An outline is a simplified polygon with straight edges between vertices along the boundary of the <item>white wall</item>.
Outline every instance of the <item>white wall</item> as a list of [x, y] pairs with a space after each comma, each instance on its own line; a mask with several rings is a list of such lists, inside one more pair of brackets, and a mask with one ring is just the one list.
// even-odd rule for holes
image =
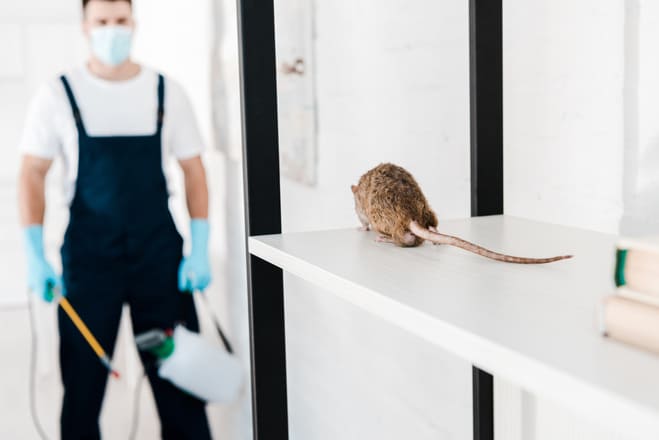
[[567, 0], [541, 1], [505, 0], [503, 4], [504, 18], [504, 100], [505, 213], [604, 231], [616, 231], [622, 210], [622, 173], [624, 38], [624, 8], [622, 2], [611, 0], [591, 0], [575, 2]]
[[[364, 172], [381, 162], [390, 161], [407, 167], [418, 179], [441, 218], [464, 217], [469, 213], [468, 110], [468, 32], [467, 3], [444, 0], [415, 0], [413, 8], [407, 0], [353, 2], [341, 0], [316, 2], [316, 57], [319, 163], [317, 187], [309, 188], [284, 179], [282, 183], [283, 228], [287, 231], [357, 226], [350, 187]], [[286, 303], [289, 403], [292, 439], [445, 439], [471, 438], [471, 365], [441, 351], [300, 280], [286, 276]]]
[[[577, 2], [566, 0], [540, 1], [504, 0], [504, 96], [505, 212], [509, 214], [614, 233], [618, 232], [624, 205], [629, 230], [646, 223], [652, 210], [656, 213], [657, 189], [632, 201], [632, 196], [655, 183], [659, 164], [656, 160], [657, 118], [657, 60], [656, 56], [658, 8], [653, 1], [586, 0]], [[595, 420], [587, 420], [541, 397], [532, 396], [503, 381], [498, 381], [496, 404], [501, 412], [496, 419], [517, 435], [503, 437], [528, 440], [560, 439], [622, 439], [631, 437], [606, 430]]]
[[624, 86], [625, 114], [625, 146], [624, 213], [620, 230], [625, 234], [657, 234], [659, 230], [659, 170], [659, 102], [657, 98], [659, 94], [659, 59], [656, 55], [659, 38], [659, 3], [649, 0], [626, 0], [625, 5], [625, 82]]
[[[656, 192], [656, 117], [658, 113], [656, 79], [659, 70], [654, 42], [659, 8], [650, 1], [544, 1], [504, 0], [504, 80], [505, 210], [508, 214], [616, 233], [623, 213], [623, 181], [636, 193], [644, 185]], [[317, 2], [317, 62], [319, 117], [319, 184], [312, 189], [284, 180], [281, 187], [285, 231], [355, 226], [348, 185], [378, 161], [391, 160], [408, 167], [418, 178], [441, 217], [468, 216], [467, 20], [466, 2], [389, 2]], [[441, 352], [430, 353], [424, 345], [385, 325], [298, 279], [286, 277], [290, 424], [294, 438], [314, 439], [333, 438], [470, 438], [470, 366]], [[496, 383], [496, 438], [532, 440], [553, 439], [616, 439], [629, 438], [498, 379]], [[651, 197], [645, 194], [644, 206], [656, 208]], [[450, 378], [450, 384], [436, 378], [438, 370]], [[638, 144], [631, 152], [629, 138], [635, 133]], [[643, 18], [633, 17], [634, 8], [641, 8]], [[636, 218], [648, 218], [647, 211], [635, 212]], [[423, 388], [412, 377], [421, 378]]]
[[[367, 170], [381, 162], [390, 161], [409, 168], [426, 191], [440, 218], [461, 217], [469, 214], [468, 109], [468, 60], [467, 7], [463, 2], [416, 0], [414, 7], [402, 0], [351, 2], [346, 1], [316, 2], [316, 43], [318, 110], [319, 178], [317, 187], [310, 188], [285, 181], [282, 191], [283, 221], [287, 230], [316, 229], [355, 225], [349, 188]], [[420, 17], [432, 17], [432, 25], [425, 26], [419, 24]]]

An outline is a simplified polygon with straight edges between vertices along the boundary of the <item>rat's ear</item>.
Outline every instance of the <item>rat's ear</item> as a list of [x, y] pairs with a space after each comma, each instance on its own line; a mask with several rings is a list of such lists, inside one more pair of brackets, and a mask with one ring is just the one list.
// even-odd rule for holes
[[355, 185], [351, 185], [351, 189], [353, 193], [356, 193], [357, 189], [357, 186]]

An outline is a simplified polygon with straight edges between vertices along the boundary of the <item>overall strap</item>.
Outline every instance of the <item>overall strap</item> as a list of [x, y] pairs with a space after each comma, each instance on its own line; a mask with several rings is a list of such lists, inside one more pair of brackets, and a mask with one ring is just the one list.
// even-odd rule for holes
[[75, 119], [76, 126], [80, 134], [86, 135], [86, 131], [81, 117], [80, 111], [73, 93], [69, 83], [66, 77], [63, 75], [59, 78], [63, 84], [66, 94], [70, 104], [74, 119]]
[[162, 74], [158, 74], [158, 101], [157, 124], [157, 132], [160, 133], [162, 128], [164, 117], [164, 78]]

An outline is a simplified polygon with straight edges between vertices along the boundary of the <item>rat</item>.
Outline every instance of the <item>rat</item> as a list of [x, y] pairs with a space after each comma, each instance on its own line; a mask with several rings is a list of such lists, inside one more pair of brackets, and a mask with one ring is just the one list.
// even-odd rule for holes
[[366, 231], [373, 229], [379, 234], [376, 241], [390, 243], [403, 247], [416, 247], [427, 241], [437, 244], [445, 244], [457, 247], [494, 260], [520, 264], [542, 264], [572, 258], [568, 255], [545, 258], [530, 258], [507, 255], [492, 251], [458, 237], [439, 233], [437, 216], [431, 208], [420, 187], [412, 175], [402, 167], [389, 163], [382, 163], [360, 177], [358, 184], [350, 186], [354, 196], [356, 213], [362, 225], [360, 229]]

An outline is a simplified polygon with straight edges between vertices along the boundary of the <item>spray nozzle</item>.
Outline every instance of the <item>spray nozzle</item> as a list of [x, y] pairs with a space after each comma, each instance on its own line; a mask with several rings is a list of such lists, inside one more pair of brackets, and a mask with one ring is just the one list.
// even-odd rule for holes
[[163, 330], [161, 329], [154, 329], [137, 335], [135, 339], [138, 350], [143, 351], [148, 351], [160, 359], [168, 358], [174, 350], [174, 342], [173, 335], [174, 333], [172, 329]]

